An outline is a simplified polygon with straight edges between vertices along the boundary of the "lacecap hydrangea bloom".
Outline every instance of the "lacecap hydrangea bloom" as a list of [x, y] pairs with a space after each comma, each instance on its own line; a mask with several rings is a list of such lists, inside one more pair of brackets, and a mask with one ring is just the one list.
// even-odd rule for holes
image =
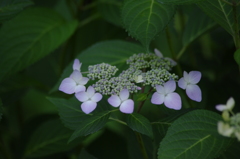
[[[176, 83], [178, 79], [177, 75], [171, 72], [172, 68], [177, 64], [174, 60], [163, 56], [159, 50], [155, 49], [155, 54], [151, 53], [144, 53], [134, 54], [125, 61], [129, 68], [115, 75], [119, 71], [117, 67], [106, 63], [102, 63], [88, 66], [88, 72], [85, 72], [87, 77], [83, 77], [81, 70], [82, 63], [77, 59], [75, 59], [72, 67], [73, 71], [70, 76], [64, 79], [59, 86], [59, 90], [68, 94], [75, 94], [75, 97], [82, 103], [80, 106], [83, 112], [87, 114], [92, 113], [96, 108], [99, 101], [105, 96], [109, 96], [108, 103], [113, 107], [119, 107], [119, 110], [123, 113], [130, 114], [134, 112], [134, 101], [133, 99], [134, 95], [140, 92], [147, 94], [147, 98], [152, 95], [150, 103], [158, 105], [164, 104], [167, 108], [178, 110], [182, 108], [182, 103], [180, 95], [174, 91], [176, 90]], [[201, 101], [201, 90], [196, 84], [200, 81], [201, 73], [197, 71], [191, 71], [189, 74], [184, 71], [184, 77], [179, 80], [178, 83], [179, 87], [186, 89], [188, 95], [190, 99], [197, 101]], [[86, 91], [86, 86], [89, 80], [95, 81], [89, 86]], [[139, 106], [138, 113], [142, 106]]]

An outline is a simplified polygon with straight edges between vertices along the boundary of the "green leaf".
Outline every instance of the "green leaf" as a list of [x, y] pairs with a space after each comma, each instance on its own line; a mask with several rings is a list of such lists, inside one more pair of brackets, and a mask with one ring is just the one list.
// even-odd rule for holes
[[216, 113], [210, 111], [204, 110], [196, 110], [186, 114], [175, 120], [169, 129], [165, 137], [160, 144], [160, 147], [158, 151], [158, 158], [171, 159], [201, 159], [206, 158], [211, 159], [217, 157], [219, 153], [226, 149], [231, 140], [230, 138], [226, 138], [219, 135], [217, 131], [217, 121], [221, 120], [221, 116]]
[[64, 125], [69, 128], [73, 130], [74, 130], [78, 129], [80, 124], [86, 119], [89, 118], [89, 115], [87, 115], [81, 111], [80, 107], [81, 103], [74, 98], [75, 99], [69, 100], [57, 98], [52, 98], [48, 97], [47, 99], [53, 103], [58, 109], [59, 113], [59, 115]]
[[194, 110], [192, 109], [183, 109], [181, 110], [180, 110], [173, 114], [165, 118], [155, 122], [150, 123], [152, 124], [152, 125], [154, 137], [154, 139], [157, 145], [159, 146], [159, 142], [163, 139], [166, 134], [168, 129], [176, 119], [177, 119], [186, 113], [189, 113], [187, 112]]
[[171, 5], [164, 5], [159, 3], [155, 0], [125, 0], [125, 2], [122, 8], [122, 14], [123, 24], [124, 26], [128, 31], [131, 36], [135, 38], [141, 42], [148, 52], [150, 42], [159, 32], [163, 30], [170, 21], [172, 18], [175, 12], [175, 6]]
[[68, 142], [70, 142], [77, 138], [77, 137], [84, 136], [91, 134], [97, 131], [103, 127], [106, 123], [107, 122], [110, 115], [110, 111], [106, 111], [97, 114], [93, 114], [95, 115], [85, 120], [79, 125], [77, 130], [73, 133]]
[[127, 116], [127, 121], [126, 121], [128, 126], [133, 130], [148, 136], [152, 138], [153, 138], [152, 126], [151, 125], [148, 119], [141, 115], [137, 113], [132, 113]]
[[[234, 25], [234, 16], [232, 6], [226, 3], [221, 0], [208, 0], [206, 1], [198, 2], [197, 4], [207, 15], [213, 19], [227, 31], [233, 36], [235, 34]], [[239, 6], [235, 9], [239, 11], [240, 9], [240, 5], [237, 5]], [[238, 23], [240, 20], [240, 14], [236, 15], [238, 16]]]
[[0, 81], [5, 77], [10, 75], [25, 68], [53, 51], [69, 38], [73, 33], [77, 27], [78, 21], [73, 21], [67, 22], [58, 14], [52, 10], [48, 9], [38, 8], [30, 9], [24, 11], [16, 17], [10, 21], [4, 23], [0, 31]]
[[23, 10], [23, 8], [27, 7], [27, 6], [35, 4], [31, 1], [29, 0], [12, 0], [14, 1], [8, 0], [1, 0], [0, 5], [0, 23], [10, 19], [17, 15], [19, 12]]
[[156, 0], [159, 2], [164, 4], [168, 4], [181, 5], [189, 4], [198, 2], [202, 1], [206, 1], [204, 0]]
[[79, 159], [98, 159], [96, 158], [90, 154], [84, 149], [83, 148], [78, 158]]
[[239, 49], [235, 51], [234, 54], [234, 58], [238, 65], [240, 66], [240, 49]]
[[138, 93], [137, 95], [136, 93], [136, 98], [137, 96], [136, 101], [145, 101], [147, 99], [148, 95], [147, 93]]
[[100, 13], [104, 18], [105, 19], [109, 22], [118, 26], [121, 26], [122, 25], [121, 18], [121, 9], [120, 11], [122, 4], [122, 0], [98, 0], [98, 4], [97, 6]]
[[[83, 63], [81, 67], [81, 71], [83, 72], [88, 71], [88, 66], [98, 64], [103, 62], [112, 65], [117, 66], [120, 70], [125, 67], [126, 61], [131, 55], [139, 53], [143, 51], [143, 48], [139, 45], [133, 43], [117, 40], [114, 40], [110, 41], [106, 41], [97, 43], [94, 45], [88, 48], [79, 54], [76, 58], [77, 58]], [[50, 92], [56, 91], [60, 85], [61, 82], [64, 78], [69, 77], [73, 70], [72, 69], [73, 62], [67, 66], [63, 72], [62, 76]]]
[[215, 21], [214, 21], [205, 14], [200, 10], [198, 8], [194, 8], [191, 13], [185, 28], [183, 35], [183, 45], [186, 46], [196, 39], [197, 38], [203, 34], [208, 30], [212, 28], [212, 27], [216, 25]]
[[39, 126], [35, 131], [30, 138], [29, 143], [27, 144], [24, 156], [27, 157], [40, 157], [60, 152], [66, 151], [72, 148], [78, 144], [79, 144], [79, 139], [78, 142], [73, 142], [69, 144], [67, 144], [67, 142], [72, 133], [72, 131], [66, 128], [61, 124], [60, 120], [53, 120], [45, 123]]

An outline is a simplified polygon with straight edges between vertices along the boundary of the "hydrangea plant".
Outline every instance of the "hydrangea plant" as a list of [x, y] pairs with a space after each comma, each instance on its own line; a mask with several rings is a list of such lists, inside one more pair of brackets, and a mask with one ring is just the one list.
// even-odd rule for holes
[[30, 0], [0, 0], [0, 155], [1, 159], [61, 158], [74, 159], [238, 159], [240, 150], [240, 112], [239, 102], [240, 74], [240, 0], [56, 0], [52, 1]]

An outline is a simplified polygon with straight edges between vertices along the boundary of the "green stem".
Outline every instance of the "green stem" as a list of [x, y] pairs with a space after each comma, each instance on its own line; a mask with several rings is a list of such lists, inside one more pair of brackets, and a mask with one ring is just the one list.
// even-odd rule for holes
[[186, 49], [188, 46], [186, 44], [185, 47], [184, 45], [178, 54], [176, 58], [177, 62], [183, 54], [186, 50]]
[[222, 0], [223, 2], [227, 4], [232, 6], [232, 3], [229, 2], [225, 0]]
[[145, 148], [141, 134], [137, 132], [135, 132], [135, 134], [137, 138], [141, 151], [144, 159], [148, 159], [148, 156]]
[[232, 6], [234, 17], [234, 34], [233, 36], [236, 49], [236, 50], [240, 48], [240, 39], [239, 30], [238, 19], [237, 6], [237, 2], [236, 4], [235, 0], [232, 2]]
[[172, 42], [170, 35], [169, 29], [167, 26], [166, 30], [166, 34], [167, 40], [171, 54], [173, 59], [176, 60], [176, 55], [173, 49]]
[[118, 119], [117, 119], [110, 117], [109, 119], [117, 122], [124, 125], [127, 125], [127, 123]]
[[[144, 104], [146, 100], [145, 100], [141, 102], [140, 101], [138, 108], [137, 113], [139, 113]], [[151, 87], [148, 92], [147, 96], [147, 98], [153, 89], [153, 87]], [[144, 92], [143, 90], [142, 94]], [[145, 88], [144, 86], [143, 88]]]
[[94, 20], [99, 18], [100, 16], [100, 14], [95, 14], [91, 16], [90, 17], [85, 19], [80, 22], [78, 27], [80, 27], [78, 28], [82, 27], [87, 24], [93, 21]]
[[96, 1], [94, 2], [93, 2], [87, 5], [82, 7], [81, 10], [81, 11], [85, 11], [95, 7], [95, 5], [96, 7], [98, 2]]

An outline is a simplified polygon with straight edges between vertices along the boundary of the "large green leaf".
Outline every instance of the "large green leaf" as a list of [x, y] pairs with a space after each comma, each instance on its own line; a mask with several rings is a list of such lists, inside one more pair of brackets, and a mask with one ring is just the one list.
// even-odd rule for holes
[[127, 121], [126, 121], [128, 126], [133, 130], [148, 136], [152, 138], [153, 138], [152, 126], [151, 125], [148, 119], [143, 116], [140, 114], [136, 113], [132, 113], [127, 116]]
[[14, 17], [15, 16], [26, 7], [33, 4], [33, 2], [29, 0], [1, 0], [0, 3], [0, 23], [10, 19]]
[[122, 0], [98, 0], [98, 4], [97, 6], [99, 11], [104, 18], [109, 22], [118, 26], [121, 26], [122, 25], [121, 16], [121, 11], [120, 11], [122, 4]]
[[165, 118], [158, 121], [154, 122], [151, 123], [153, 128], [154, 139], [156, 144], [158, 145], [156, 146], [159, 146], [159, 142], [163, 139], [166, 134], [168, 129], [176, 119], [188, 112], [194, 110], [192, 109], [183, 109]]
[[181, 5], [194, 3], [202, 1], [206, 1], [204, 0], [156, 0], [159, 2], [164, 4], [168, 4]]
[[[213, 19], [219, 24], [227, 31], [232, 35], [234, 35], [235, 32], [234, 27], [234, 17], [233, 10], [232, 6], [226, 3], [221, 0], [205, 0], [207, 1], [198, 2], [197, 4], [207, 15]], [[240, 14], [238, 13], [237, 17], [238, 19], [238, 24], [240, 21]], [[236, 8], [238, 12], [240, 11], [240, 6], [239, 4], [237, 8]]]
[[103, 127], [106, 123], [107, 122], [110, 115], [110, 111], [106, 111], [97, 114], [93, 114], [95, 115], [85, 120], [79, 125], [77, 130], [75, 130], [75, 131], [70, 138], [69, 141], [70, 142], [77, 138], [77, 137], [84, 136], [91, 134], [97, 131]]
[[217, 121], [221, 120], [221, 116], [216, 113], [210, 111], [204, 110], [195, 110], [184, 115], [179, 118], [173, 122], [167, 133], [167, 134], [160, 144], [160, 147], [158, 151], [158, 158], [171, 159], [211, 159], [219, 155], [222, 151], [226, 149], [231, 139], [220, 136], [217, 131]]
[[[118, 40], [114, 40], [112, 41], [108, 41], [100, 42], [90, 47], [79, 54], [76, 58], [77, 58], [82, 62], [81, 71], [86, 72], [84, 71], [88, 71], [88, 67], [89, 65], [93, 65], [101, 63], [106, 63], [117, 66], [120, 69], [124, 68], [124, 65], [126, 65], [126, 61], [132, 54], [143, 52], [143, 48], [139, 45], [132, 43]], [[73, 62], [72, 61], [65, 69], [61, 77], [54, 87], [51, 91], [52, 92], [58, 90], [58, 88], [61, 82], [64, 78], [69, 77], [73, 70], [72, 69]]]
[[75, 99], [69, 100], [57, 98], [52, 98], [48, 97], [48, 101], [49, 100], [58, 108], [59, 114], [60, 117], [64, 125], [69, 128], [73, 130], [74, 130], [78, 129], [80, 124], [87, 118], [90, 116], [88, 115], [87, 115], [81, 111], [80, 106], [81, 103], [74, 98]]
[[[70, 130], [66, 128], [61, 124], [60, 120], [53, 120], [45, 123], [39, 126], [35, 131], [30, 138], [29, 142], [26, 147], [24, 157], [40, 157], [52, 154], [54, 153], [66, 151], [76, 146], [77, 142], [73, 142], [69, 144], [66, 143], [73, 132]], [[77, 141], [79, 142], [81, 139]]]
[[24, 11], [20, 14], [10, 21], [6, 22], [2, 27], [0, 31], [0, 80], [4, 79], [3, 78], [23, 69], [43, 57], [50, 53], [68, 39], [72, 35], [76, 28], [78, 23], [77, 21], [73, 21], [67, 22], [58, 14], [52, 10], [48, 9], [40, 8], [35, 8], [33, 9], [29, 9]]
[[175, 12], [175, 7], [172, 5], [165, 5], [157, 2], [157, 0], [125, 0], [125, 2], [122, 8], [122, 14], [123, 24], [124, 26], [130, 34], [130, 35], [140, 41], [146, 49], [148, 52], [150, 42], [159, 32], [163, 30], [172, 18]]
[[185, 46], [192, 42], [193, 41], [204, 33], [208, 30], [212, 28], [212, 27], [216, 25], [215, 21], [214, 21], [205, 14], [199, 9], [198, 8], [194, 8], [191, 13], [190, 15], [184, 31], [183, 38], [183, 45]]

